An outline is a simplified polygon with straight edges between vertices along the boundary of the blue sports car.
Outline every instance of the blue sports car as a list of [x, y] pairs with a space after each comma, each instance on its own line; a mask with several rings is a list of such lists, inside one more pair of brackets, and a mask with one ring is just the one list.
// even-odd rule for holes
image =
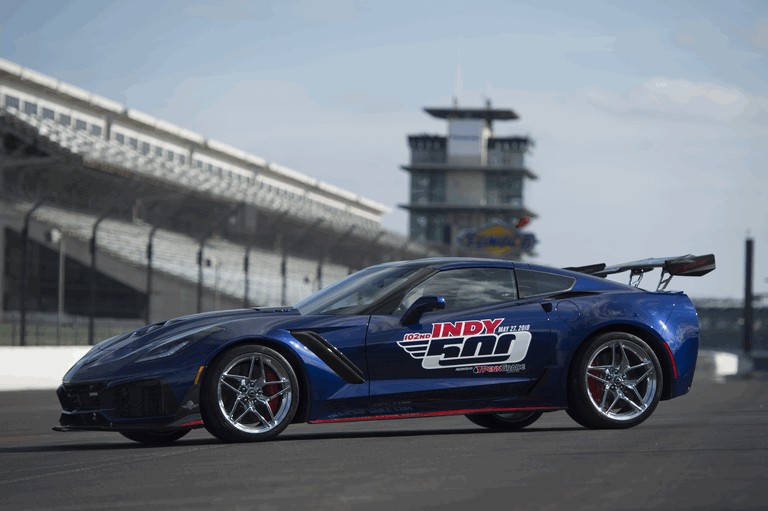
[[[226, 443], [272, 439], [293, 422], [323, 423], [463, 414], [476, 425], [499, 430], [515, 430], [533, 423], [545, 412], [564, 410], [578, 423], [589, 428], [627, 428], [640, 424], [652, 414], [659, 401], [681, 396], [690, 390], [698, 352], [699, 330], [696, 310], [685, 293], [664, 291], [673, 275], [699, 276], [715, 269], [714, 255], [646, 259], [616, 266], [597, 265], [564, 269], [492, 259], [444, 258], [385, 263], [361, 270], [289, 307], [230, 310], [191, 315], [155, 324], [105, 340], [95, 346], [67, 372], [57, 393], [63, 409], [56, 431], [109, 430], [141, 443], [160, 444], [171, 442], [201, 426]], [[656, 292], [637, 287], [644, 273], [661, 268], [661, 277]], [[629, 286], [604, 277], [619, 271], [630, 273]]]

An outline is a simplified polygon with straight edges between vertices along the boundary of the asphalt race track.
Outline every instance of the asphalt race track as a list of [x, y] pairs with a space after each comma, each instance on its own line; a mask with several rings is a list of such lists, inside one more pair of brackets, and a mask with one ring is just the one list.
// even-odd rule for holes
[[621, 431], [589, 431], [576, 426], [564, 412], [549, 414], [527, 429], [516, 433], [491, 433], [460, 417], [384, 421], [337, 425], [293, 425], [273, 442], [257, 444], [223, 444], [199, 429], [170, 447], [146, 448], [110, 433], [57, 433], [50, 430], [58, 418], [58, 405], [53, 391], [0, 392], [0, 510], [35, 509], [78, 510], [134, 509], [327, 510], [480, 509], [699, 510], [768, 509], [768, 378], [751, 378], [719, 383], [697, 381], [691, 394], [662, 404], [651, 419], [637, 428]]

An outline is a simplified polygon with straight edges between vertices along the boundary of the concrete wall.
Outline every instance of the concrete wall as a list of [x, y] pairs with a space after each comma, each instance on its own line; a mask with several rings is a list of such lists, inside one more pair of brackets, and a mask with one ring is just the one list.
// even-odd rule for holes
[[42, 389], [55, 389], [61, 382], [63, 376], [82, 356], [86, 354], [90, 347], [74, 346], [60, 347], [47, 346], [43, 347], [0, 347], [0, 391]]

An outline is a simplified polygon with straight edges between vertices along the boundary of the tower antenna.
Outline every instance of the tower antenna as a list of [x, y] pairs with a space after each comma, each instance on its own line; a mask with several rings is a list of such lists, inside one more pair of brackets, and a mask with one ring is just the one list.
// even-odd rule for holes
[[454, 108], [457, 108], [462, 95], [463, 95], [463, 87], [462, 70], [460, 61], [457, 55], [457, 61], [456, 74], [454, 86], [453, 103]]

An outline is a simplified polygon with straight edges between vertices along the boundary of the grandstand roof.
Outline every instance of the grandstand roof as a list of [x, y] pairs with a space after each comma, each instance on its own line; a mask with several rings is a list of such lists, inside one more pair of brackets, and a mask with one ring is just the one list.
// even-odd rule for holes
[[379, 222], [381, 215], [390, 211], [387, 206], [311, 177], [299, 172], [215, 140], [134, 109], [125, 106], [115, 101], [0, 58], [0, 88], [3, 83], [73, 105], [81, 106], [93, 115], [108, 117], [114, 122], [119, 122], [139, 132], [151, 134], [160, 138], [172, 140], [183, 147], [195, 147], [204, 151], [206, 155], [211, 155], [246, 169], [257, 169], [259, 174], [321, 198], [342, 203], [371, 220]]

